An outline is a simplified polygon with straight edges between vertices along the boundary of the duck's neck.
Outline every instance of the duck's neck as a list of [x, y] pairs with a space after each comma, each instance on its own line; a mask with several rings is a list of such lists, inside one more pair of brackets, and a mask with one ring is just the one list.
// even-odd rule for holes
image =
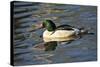
[[57, 30], [56, 29], [56, 27], [49, 28], [49, 27], [46, 29], [50, 32]]
[[51, 24], [47, 26], [46, 29], [50, 32], [57, 30], [56, 29], [56, 25], [55, 24]]

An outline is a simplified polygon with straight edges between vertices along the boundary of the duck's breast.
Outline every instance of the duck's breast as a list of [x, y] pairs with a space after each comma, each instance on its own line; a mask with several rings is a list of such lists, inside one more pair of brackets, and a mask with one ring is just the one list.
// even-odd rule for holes
[[47, 31], [44, 31], [43, 35], [43, 39], [45, 42], [56, 41], [66, 41], [74, 39], [74, 37], [73, 37], [75, 33], [75, 31], [71, 30], [70, 31], [64, 30], [58, 30], [54, 32], [50, 32], [46, 30]]

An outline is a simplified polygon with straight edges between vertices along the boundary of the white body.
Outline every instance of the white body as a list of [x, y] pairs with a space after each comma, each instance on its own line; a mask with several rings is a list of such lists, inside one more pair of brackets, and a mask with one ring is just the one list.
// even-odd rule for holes
[[44, 42], [57, 41], [65, 41], [74, 40], [76, 38], [76, 34], [77, 34], [76, 30], [69, 30], [71, 31], [67, 30], [58, 30], [54, 32], [50, 32], [46, 30], [45, 30], [43, 34], [43, 38]]

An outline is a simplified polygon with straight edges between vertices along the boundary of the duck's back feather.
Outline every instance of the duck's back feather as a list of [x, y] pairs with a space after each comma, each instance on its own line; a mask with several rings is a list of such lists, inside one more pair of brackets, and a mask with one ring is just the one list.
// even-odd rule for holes
[[61, 26], [57, 26], [56, 30], [73, 30], [74, 27], [69, 25], [59, 25]]

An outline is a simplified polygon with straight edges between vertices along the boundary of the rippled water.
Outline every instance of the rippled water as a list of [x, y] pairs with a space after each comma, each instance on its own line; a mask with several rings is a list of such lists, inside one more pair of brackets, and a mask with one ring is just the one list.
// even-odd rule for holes
[[[96, 36], [97, 32], [97, 7], [95, 6], [89, 6], [71, 5], [58, 4], [40, 3], [22, 2], [14, 2], [14, 10], [13, 8], [14, 14], [14, 34], [14, 65], [23, 65], [38, 64], [42, 64], [59, 63], [74, 62], [91, 61], [96, 61], [97, 59], [97, 40]], [[49, 18], [53, 20], [54, 21], [56, 25], [64, 24], [68, 24], [77, 27], [84, 27], [85, 29], [89, 29], [89, 31], [95, 33], [94, 35], [84, 35], [82, 38], [72, 42], [73, 43], [65, 44], [58, 45], [55, 51], [45, 52], [46, 51], [37, 50], [33, 49], [34, 46], [40, 43], [44, 43], [43, 42], [42, 38], [40, 38], [40, 34], [41, 36], [44, 30], [45, 29], [36, 30], [32, 32], [29, 32], [29, 31], [32, 27], [32, 25], [36, 24], [36, 23], [44, 20], [45, 18]]]

